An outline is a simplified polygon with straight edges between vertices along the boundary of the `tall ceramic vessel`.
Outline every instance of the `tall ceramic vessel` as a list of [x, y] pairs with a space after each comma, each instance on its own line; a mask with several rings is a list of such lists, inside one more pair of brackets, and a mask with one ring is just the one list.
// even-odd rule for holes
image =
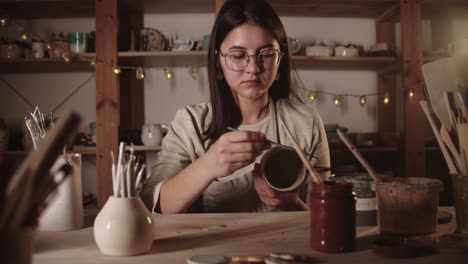
[[106, 255], [117, 256], [128, 256], [141, 254], [147, 252], [151, 249], [155, 233], [155, 226], [151, 214], [139, 197], [121, 198], [111, 196], [95, 219], [94, 226], [94, 237], [97, 244], [102, 253]]

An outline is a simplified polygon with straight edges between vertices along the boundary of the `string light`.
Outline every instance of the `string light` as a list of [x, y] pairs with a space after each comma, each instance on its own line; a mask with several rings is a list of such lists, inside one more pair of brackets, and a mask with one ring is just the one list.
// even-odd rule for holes
[[21, 40], [26, 41], [30, 38], [29, 37], [27, 33], [25, 32], [21, 32], [20, 37]]
[[334, 97], [333, 100], [333, 101], [336, 106], [340, 106], [342, 103], [342, 96], [338, 95]]
[[408, 95], [411, 101], [414, 97], [415, 95], [415, 94], [414, 90], [412, 89], [413, 88], [409, 89]]
[[96, 58], [91, 58], [89, 62], [90, 67], [94, 68], [96, 66], [97, 62]]
[[136, 78], [139, 80], [143, 80], [145, 77], [145, 73], [142, 67], [138, 67], [136, 71]]
[[390, 101], [389, 94], [388, 92], [385, 92], [383, 102], [384, 104], [388, 105]]
[[166, 68], [165, 71], [165, 75], [167, 80], [171, 80], [173, 77], [173, 73], [170, 69]]
[[365, 106], [367, 102], [366, 97], [367, 96], [363, 95], [359, 97], [359, 104], [363, 107]]
[[310, 92], [308, 97], [310, 102], [313, 103], [315, 101], [316, 97], [316, 93], [314, 92]]
[[[117, 65], [103, 61], [95, 57], [78, 54], [75, 55], [78, 57], [89, 61], [90, 67], [95, 67], [97, 63], [106, 65], [112, 68], [113, 73], [117, 75], [121, 73], [122, 69], [129, 70], [135, 70], [137, 79], [142, 81], [145, 77], [145, 72], [142, 66], [131, 66]], [[343, 102], [343, 97], [359, 97], [359, 103], [363, 108], [367, 103], [367, 96], [376, 96], [376, 93], [356, 95], [350, 94], [337, 94], [320, 91], [313, 91], [305, 89], [309, 91], [308, 98], [311, 103], [316, 100], [318, 94], [327, 94], [333, 96], [333, 103], [339, 107]], [[169, 80], [173, 79], [174, 75], [173, 69], [182, 68], [187, 68], [190, 75], [195, 81], [200, 77], [201, 70], [199, 65], [194, 66], [188, 66], [167, 68], [165, 67], [149, 67], [150, 69], [163, 70], [165, 74], [166, 79]], [[24, 31], [24, 27], [21, 25], [7, 20], [7, 18], [0, 18], [0, 26], [4, 26], [8, 24], [17, 25], [19, 28], [21, 33], [20, 38], [25, 41], [29, 39], [32, 36], [40, 40], [40, 37], [35, 34], [29, 34]], [[72, 58], [69, 53], [62, 53], [63, 61], [70, 62]], [[388, 92], [384, 93], [384, 104], [388, 104], [390, 99]], [[409, 89], [409, 97], [413, 98], [415, 94], [413, 89]], [[50, 50], [54, 47], [48, 42], [45, 43], [48, 50]]]
[[114, 73], [114, 74], [119, 75], [121, 72], [121, 68], [118, 66], [114, 66], [113, 65], [112, 70]]
[[62, 56], [61, 54], [63, 60], [67, 63], [71, 62], [71, 58], [69, 53], [65, 52], [63, 54], [62, 52]]
[[7, 18], [2, 17], [1, 19], [0, 17], [0, 26], [6, 26], [8, 22]]
[[200, 68], [197, 66], [192, 66], [189, 68], [189, 72], [191, 76], [194, 80], [197, 80], [199, 78]]

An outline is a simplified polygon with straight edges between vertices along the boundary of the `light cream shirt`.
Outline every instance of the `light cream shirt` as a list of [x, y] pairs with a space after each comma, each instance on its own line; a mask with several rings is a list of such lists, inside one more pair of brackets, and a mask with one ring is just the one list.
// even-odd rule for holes
[[[159, 198], [159, 194], [162, 183], [167, 179], [177, 174], [191, 163], [206, 153], [209, 145], [209, 141], [203, 141], [203, 134], [210, 124], [212, 111], [210, 102], [185, 107], [177, 111], [174, 119], [169, 126], [168, 132], [162, 142], [162, 150], [158, 153], [156, 162], [149, 177], [145, 182], [141, 196], [146, 205], [150, 208], [154, 208]], [[321, 166], [330, 167], [330, 161], [328, 144], [322, 121], [316, 110], [309, 105], [301, 104], [293, 104], [285, 100], [280, 100], [275, 103], [270, 103], [270, 111], [267, 117], [255, 124], [239, 126], [238, 130], [247, 130], [263, 132], [270, 140], [292, 146], [292, 142], [282, 128], [283, 123], [288, 127], [300, 146], [309, 156], [312, 163]], [[192, 212], [245, 212], [264, 211], [272, 209], [262, 203], [254, 187], [251, 165], [239, 170], [232, 175], [212, 182], [199, 198], [187, 211]], [[307, 203], [307, 184], [305, 183], [299, 191], [301, 199]], [[185, 189], [191, 186], [184, 186]]]

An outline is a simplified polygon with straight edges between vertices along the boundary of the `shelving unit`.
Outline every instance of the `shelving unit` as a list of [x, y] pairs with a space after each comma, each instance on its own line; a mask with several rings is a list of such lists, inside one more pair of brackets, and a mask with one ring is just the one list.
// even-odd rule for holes
[[[89, 60], [85, 59], [81, 57], [76, 57], [69, 62], [65, 62], [62, 58], [43, 58], [39, 59], [33, 58], [5, 59], [0, 59], [0, 72], [5, 73], [28, 73], [32, 72], [36, 73], [57, 72], [89, 72], [94, 71], [94, 68], [90, 67]], [[96, 55], [93, 53], [86, 53], [81, 55], [89, 57], [93, 57]]]
[[[391, 97], [397, 98], [395, 90], [397, 79], [389, 71], [403, 71], [403, 87], [415, 89], [417, 96], [414, 101], [404, 100], [403, 122], [405, 127], [403, 148], [405, 165], [405, 175], [425, 176], [424, 144], [421, 135], [425, 128], [425, 119], [420, 109], [418, 102], [423, 93], [419, 85], [422, 81], [421, 70], [422, 63], [436, 59], [432, 57], [423, 58], [421, 44], [421, 17], [436, 17], [443, 22], [448, 13], [458, 16], [466, 14], [468, 0], [385, 0], [339, 0], [317, 1], [303, 0], [293, 1], [271, 0], [269, 1], [281, 16], [349, 17], [354, 18], [373, 18], [376, 22], [376, 42], [385, 42], [395, 45], [395, 22], [402, 22], [402, 58], [370, 57], [349, 58], [292, 56], [293, 66], [299, 69], [352, 69], [375, 70], [378, 74], [378, 94], [389, 92]], [[151, 67], [172, 67], [189, 63], [202, 65], [206, 63], [206, 52], [118, 52], [117, 41], [119, 32], [127, 32], [135, 28], [142, 28], [144, 13], [215, 13], [221, 6], [224, 0], [180, 0], [176, 2], [168, 0], [100, 0], [79, 0], [27, 1], [0, 3], [0, 15], [6, 14], [10, 17], [22, 19], [71, 17], [96, 17], [96, 53], [99, 58], [110, 63], [122, 63], [129, 65]], [[117, 154], [118, 142], [118, 130], [124, 128], [140, 128], [143, 123], [143, 84], [126, 75], [116, 76], [107, 66], [96, 65], [96, 92], [97, 148], [88, 150], [90, 155], [95, 153], [97, 158], [98, 192], [99, 205], [103, 205], [112, 190], [110, 158], [107, 154], [111, 151]], [[53, 72], [82, 70], [87, 71], [91, 70], [85, 61], [78, 61], [68, 64], [51, 60], [17, 60], [7, 61], [1, 60], [0, 65], [0, 72]], [[377, 110], [379, 118], [378, 129], [383, 132], [395, 132], [397, 121], [395, 99], [388, 105], [379, 104]], [[394, 148], [380, 150], [382, 152], [394, 152]]]

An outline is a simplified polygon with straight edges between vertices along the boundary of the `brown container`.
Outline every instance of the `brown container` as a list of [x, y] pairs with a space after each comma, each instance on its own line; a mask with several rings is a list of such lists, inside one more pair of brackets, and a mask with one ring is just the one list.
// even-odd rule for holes
[[422, 235], [435, 233], [437, 222], [437, 215], [439, 200], [439, 194], [443, 189], [443, 185], [441, 181], [434, 179], [405, 177], [407, 178], [397, 178], [387, 179], [376, 183], [377, 200], [378, 210], [378, 222], [380, 233], [384, 234], [401, 235]]

